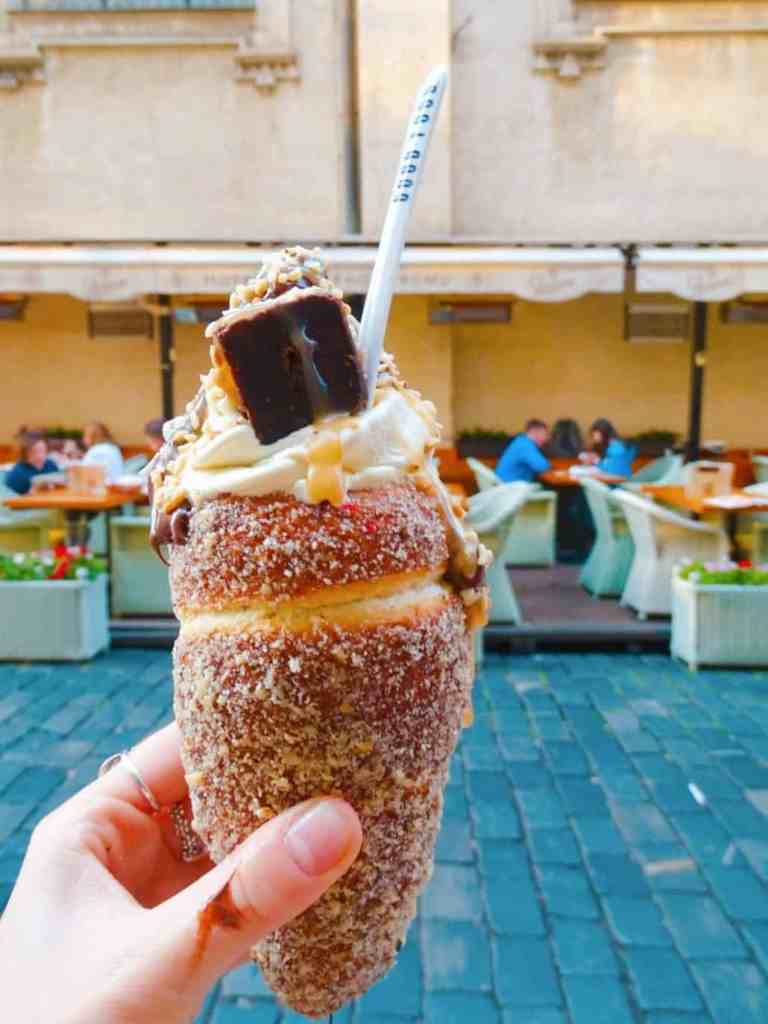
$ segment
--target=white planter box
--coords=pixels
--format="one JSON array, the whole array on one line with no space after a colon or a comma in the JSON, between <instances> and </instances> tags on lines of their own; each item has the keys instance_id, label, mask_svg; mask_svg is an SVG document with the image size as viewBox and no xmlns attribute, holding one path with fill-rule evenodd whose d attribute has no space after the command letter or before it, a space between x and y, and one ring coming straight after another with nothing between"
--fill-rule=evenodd
<instances>
[{"instance_id":1,"label":"white planter box","mask_svg":"<svg viewBox=\"0 0 768 1024\"><path fill-rule=\"evenodd\" d=\"M90 658L109 646L107 603L107 577L103 575L91 581L68 581L0 582L0 660L81 660Z\"/></svg>"},{"instance_id":2,"label":"white planter box","mask_svg":"<svg viewBox=\"0 0 768 1024\"><path fill-rule=\"evenodd\" d=\"M672 628L671 653L685 661L694 669L701 665L768 666L768 586L703 585L674 577L672 589Z\"/></svg>"}]
</instances>

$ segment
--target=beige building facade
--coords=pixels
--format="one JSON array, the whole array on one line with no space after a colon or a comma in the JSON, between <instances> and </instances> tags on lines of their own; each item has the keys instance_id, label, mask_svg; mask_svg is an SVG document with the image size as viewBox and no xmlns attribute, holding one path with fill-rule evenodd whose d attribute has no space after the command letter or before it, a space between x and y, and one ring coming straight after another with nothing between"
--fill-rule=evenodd
<instances>
[{"instance_id":1,"label":"beige building facade","mask_svg":"<svg viewBox=\"0 0 768 1024\"><path fill-rule=\"evenodd\" d=\"M452 77L412 220L413 263L404 269L387 339L409 379L436 400L448 436L475 427L515 430L526 417L613 418L626 434L653 428L686 432L690 347L684 342L630 344L624 339L625 257L644 247L748 246L752 262L761 265L768 236L765 169L768 141L758 127L768 83L768 2L573 0L267 0L223 6L180 0L174 7L133 0L0 0L0 296L28 298L23 320L0 322L0 340L12 381L0 406L0 442L9 441L21 423L75 426L93 418L106 420L123 443L140 442L142 423L162 410L158 338L94 340L87 327L91 302L151 301L162 293L175 305L221 296L273 246L297 241L324 244L339 257L346 290L364 294L413 95L428 68L449 65ZM663 282L669 301L711 300L703 433L738 447L768 447L762 383L768 371L768 325L720 323L718 301L768 290L747 275L718 290L718 265L682 271ZM200 325L174 324L175 408L191 395L208 358ZM432 305L460 299L510 301L511 321L503 324L432 324Z\"/></svg>"}]
</instances>

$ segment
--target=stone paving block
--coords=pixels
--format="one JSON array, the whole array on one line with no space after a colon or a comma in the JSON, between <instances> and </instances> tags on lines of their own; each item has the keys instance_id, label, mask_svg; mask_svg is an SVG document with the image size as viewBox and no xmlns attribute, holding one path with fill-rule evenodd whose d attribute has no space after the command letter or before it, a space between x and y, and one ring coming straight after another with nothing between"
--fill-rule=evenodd
<instances>
[{"instance_id":1,"label":"stone paving block","mask_svg":"<svg viewBox=\"0 0 768 1024\"><path fill-rule=\"evenodd\" d=\"M696 859L703 862L722 862L723 857L731 844L731 836L714 818L711 814L692 814L676 814L674 818L675 827Z\"/></svg>"},{"instance_id":2,"label":"stone paving block","mask_svg":"<svg viewBox=\"0 0 768 1024\"><path fill-rule=\"evenodd\" d=\"M499 1009L491 996L466 993L430 993L426 998L424 1024L499 1024L501 1018Z\"/></svg>"},{"instance_id":3,"label":"stone paving block","mask_svg":"<svg viewBox=\"0 0 768 1024\"><path fill-rule=\"evenodd\" d=\"M654 804L649 801L643 802L611 802L610 809L616 825L631 845L674 842L677 838L669 823Z\"/></svg>"},{"instance_id":4,"label":"stone paving block","mask_svg":"<svg viewBox=\"0 0 768 1024\"><path fill-rule=\"evenodd\" d=\"M512 736L501 733L498 738L498 745L505 761L539 761L540 756L538 747L533 739L520 736Z\"/></svg>"},{"instance_id":5,"label":"stone paving block","mask_svg":"<svg viewBox=\"0 0 768 1024\"><path fill-rule=\"evenodd\" d=\"M641 866L650 888L655 892L674 892L689 893L706 892L708 888L706 881L698 868L696 860L688 849L681 844L655 844L657 845L640 846L633 848L633 856Z\"/></svg>"},{"instance_id":6,"label":"stone paving block","mask_svg":"<svg viewBox=\"0 0 768 1024\"><path fill-rule=\"evenodd\" d=\"M368 1020L371 1014L382 1013L398 1014L403 1017L415 1018L421 1014L422 993L421 958L415 930L398 955L397 962L390 972L367 992L358 1002L357 1013L358 1018L364 1021Z\"/></svg>"},{"instance_id":7,"label":"stone paving block","mask_svg":"<svg viewBox=\"0 0 768 1024\"><path fill-rule=\"evenodd\" d=\"M632 763L622 747L614 739L606 738L581 740L586 754L595 771L607 775L630 772L632 768Z\"/></svg>"},{"instance_id":8,"label":"stone paving block","mask_svg":"<svg viewBox=\"0 0 768 1024\"><path fill-rule=\"evenodd\" d=\"M492 839L479 839L476 843L480 871L483 876L496 876L504 878L531 878L531 873L526 846L521 842L511 842L506 840Z\"/></svg>"},{"instance_id":9,"label":"stone paving block","mask_svg":"<svg viewBox=\"0 0 768 1024\"><path fill-rule=\"evenodd\" d=\"M621 773L598 779L600 786L611 799L633 802L642 802L649 798L648 790L637 773Z\"/></svg>"},{"instance_id":10,"label":"stone paving block","mask_svg":"<svg viewBox=\"0 0 768 1024\"><path fill-rule=\"evenodd\" d=\"M541 741L560 742L566 742L572 739L572 735L568 726L558 714L537 715L532 718L532 726L535 737Z\"/></svg>"},{"instance_id":11,"label":"stone paving block","mask_svg":"<svg viewBox=\"0 0 768 1024\"><path fill-rule=\"evenodd\" d=\"M567 814L574 816L609 816L608 807L604 791L598 783L590 779L570 776L558 776L555 781Z\"/></svg>"},{"instance_id":12,"label":"stone paving block","mask_svg":"<svg viewBox=\"0 0 768 1024\"><path fill-rule=\"evenodd\" d=\"M574 708L568 712L568 719L572 729L583 742L590 740L607 738L609 734L604 719L595 711L590 708Z\"/></svg>"},{"instance_id":13,"label":"stone paving block","mask_svg":"<svg viewBox=\"0 0 768 1024\"><path fill-rule=\"evenodd\" d=\"M41 723L41 729L61 737L67 737L76 726L88 716L87 708L69 703L64 707L60 709Z\"/></svg>"},{"instance_id":14,"label":"stone paving block","mask_svg":"<svg viewBox=\"0 0 768 1024\"><path fill-rule=\"evenodd\" d=\"M247 1002L243 1001L243 1005L222 1001L218 1001L211 1020L211 1024L277 1024L279 1017L279 1009L277 1003L264 1000Z\"/></svg>"},{"instance_id":15,"label":"stone paving block","mask_svg":"<svg viewBox=\"0 0 768 1024\"><path fill-rule=\"evenodd\" d=\"M563 985L573 1024L634 1024L634 1020L625 991L617 979L609 975L596 976L571 975L563 978Z\"/></svg>"},{"instance_id":16,"label":"stone paving block","mask_svg":"<svg viewBox=\"0 0 768 1024\"><path fill-rule=\"evenodd\" d=\"M652 796L654 801L663 812L673 818L675 812L690 813L704 812L704 808L697 803L688 787L672 783L654 782L652 786Z\"/></svg>"},{"instance_id":17,"label":"stone paving block","mask_svg":"<svg viewBox=\"0 0 768 1024\"><path fill-rule=\"evenodd\" d=\"M619 742L624 750L629 754L654 752L660 749L660 745L653 735L641 729L629 732L624 732L618 735Z\"/></svg>"},{"instance_id":18,"label":"stone paving block","mask_svg":"<svg viewBox=\"0 0 768 1024\"><path fill-rule=\"evenodd\" d=\"M689 774L676 764L664 756L651 754L635 754L632 759L635 768L643 780L654 781L660 781L668 783L676 783L682 786L688 785Z\"/></svg>"},{"instance_id":19,"label":"stone paving block","mask_svg":"<svg viewBox=\"0 0 768 1024\"><path fill-rule=\"evenodd\" d=\"M573 742L545 742L542 748L553 773L558 776L585 776L589 774L589 767L586 757L577 743Z\"/></svg>"},{"instance_id":20,"label":"stone paving block","mask_svg":"<svg viewBox=\"0 0 768 1024\"><path fill-rule=\"evenodd\" d=\"M533 861L538 864L554 864L572 866L581 866L581 858L578 846L572 833L569 829L532 829L528 831L527 839Z\"/></svg>"},{"instance_id":21,"label":"stone paving block","mask_svg":"<svg viewBox=\"0 0 768 1024\"><path fill-rule=\"evenodd\" d=\"M646 1018L646 1024L712 1024L712 1019L708 1013L682 1013L662 1011L657 1013L653 1012L649 1013Z\"/></svg>"},{"instance_id":22,"label":"stone paving block","mask_svg":"<svg viewBox=\"0 0 768 1024\"><path fill-rule=\"evenodd\" d=\"M449 990L468 991L491 991L491 967L490 950L486 934L471 923L455 921L426 920L423 927L424 971L427 990L432 992Z\"/></svg>"},{"instance_id":23,"label":"stone paving block","mask_svg":"<svg viewBox=\"0 0 768 1024\"><path fill-rule=\"evenodd\" d=\"M474 851L472 843L469 824L465 821L452 818L445 818L442 823L436 846L435 857L438 862L457 863L472 863L474 859Z\"/></svg>"},{"instance_id":24,"label":"stone paving block","mask_svg":"<svg viewBox=\"0 0 768 1024\"><path fill-rule=\"evenodd\" d=\"M768 981L755 964L744 962L707 962L699 961L691 965L692 972L702 992L706 1004L709 1009L715 1024L758 1024L768 1020Z\"/></svg>"},{"instance_id":25,"label":"stone paving block","mask_svg":"<svg viewBox=\"0 0 768 1024\"><path fill-rule=\"evenodd\" d=\"M599 975L604 974L618 974L618 962L611 946L609 935L601 924L586 921L568 920L557 920L553 923L552 940L556 962L562 975L577 974Z\"/></svg>"},{"instance_id":26,"label":"stone paving block","mask_svg":"<svg viewBox=\"0 0 768 1024\"><path fill-rule=\"evenodd\" d=\"M684 956L694 959L719 959L747 957L747 952L740 938L715 901L711 897L695 894L679 894L665 893L657 896L667 926L672 934L678 949Z\"/></svg>"},{"instance_id":27,"label":"stone paving block","mask_svg":"<svg viewBox=\"0 0 768 1024\"><path fill-rule=\"evenodd\" d=\"M425 918L444 918L450 920L480 922L483 912L483 905L478 870L472 866L437 864L434 869L432 878L422 896L422 910Z\"/></svg>"},{"instance_id":28,"label":"stone paving block","mask_svg":"<svg viewBox=\"0 0 768 1024\"><path fill-rule=\"evenodd\" d=\"M486 880L485 887L488 918L493 932L502 935L544 936L545 932L544 923L535 887L531 878L522 878L512 879L500 877L491 877Z\"/></svg>"},{"instance_id":29,"label":"stone paving block","mask_svg":"<svg viewBox=\"0 0 768 1024\"><path fill-rule=\"evenodd\" d=\"M703 872L716 898L731 918L741 922L768 921L768 888L758 880L752 870L719 866L707 864L703 866Z\"/></svg>"},{"instance_id":30,"label":"stone paving block","mask_svg":"<svg viewBox=\"0 0 768 1024\"><path fill-rule=\"evenodd\" d=\"M462 758L467 771L497 771L505 765L501 754L497 748L494 740L488 740L485 746L474 747L470 746L462 746Z\"/></svg>"},{"instance_id":31,"label":"stone paving block","mask_svg":"<svg viewBox=\"0 0 768 1024\"><path fill-rule=\"evenodd\" d=\"M749 757L735 757L726 759L722 762L723 768L740 786L750 788L768 788L768 767Z\"/></svg>"},{"instance_id":32,"label":"stone paving block","mask_svg":"<svg viewBox=\"0 0 768 1024\"><path fill-rule=\"evenodd\" d=\"M497 802L476 804L472 806L471 811L475 837L479 839L503 839L512 840L519 839L522 834L519 818L515 807L510 803Z\"/></svg>"},{"instance_id":33,"label":"stone paving block","mask_svg":"<svg viewBox=\"0 0 768 1024\"><path fill-rule=\"evenodd\" d=\"M448 785L444 791L443 818L467 819L469 809L465 793L463 786L457 785Z\"/></svg>"},{"instance_id":34,"label":"stone paving block","mask_svg":"<svg viewBox=\"0 0 768 1024\"><path fill-rule=\"evenodd\" d=\"M494 719L497 732L506 735L528 737L530 734L530 723L528 717L522 708L500 708L494 712Z\"/></svg>"},{"instance_id":35,"label":"stone paving block","mask_svg":"<svg viewBox=\"0 0 768 1024\"><path fill-rule=\"evenodd\" d=\"M0 804L0 845L4 844L9 837L21 826L24 821L32 815L37 803L8 803L3 800Z\"/></svg>"},{"instance_id":36,"label":"stone paving block","mask_svg":"<svg viewBox=\"0 0 768 1024\"><path fill-rule=\"evenodd\" d=\"M523 938L496 938L493 943L495 990L502 1007L558 1007L561 1003L560 989L547 942L543 940Z\"/></svg>"},{"instance_id":37,"label":"stone paving block","mask_svg":"<svg viewBox=\"0 0 768 1024\"><path fill-rule=\"evenodd\" d=\"M517 795L523 817L527 828L562 828L566 826L567 822L559 796L553 788L540 788L542 789L521 790Z\"/></svg>"},{"instance_id":38,"label":"stone paving block","mask_svg":"<svg viewBox=\"0 0 768 1024\"><path fill-rule=\"evenodd\" d=\"M757 811L749 804L743 801L738 802L719 800L712 804L712 812L733 837L742 838L750 838L768 840L768 818Z\"/></svg>"},{"instance_id":39,"label":"stone paving block","mask_svg":"<svg viewBox=\"0 0 768 1024\"><path fill-rule=\"evenodd\" d=\"M640 715L640 721L642 728L657 739L674 738L685 738L687 734L686 730L678 716L672 717L653 715ZM688 721L688 726L706 725L712 722L711 717L703 712L700 712L699 716Z\"/></svg>"},{"instance_id":40,"label":"stone paving block","mask_svg":"<svg viewBox=\"0 0 768 1024\"><path fill-rule=\"evenodd\" d=\"M464 773L462 757L460 753L455 753L452 757L450 762L449 777L449 785L454 786L463 786L464 780Z\"/></svg>"},{"instance_id":41,"label":"stone paving block","mask_svg":"<svg viewBox=\"0 0 768 1024\"><path fill-rule=\"evenodd\" d=\"M549 866L540 866L536 871L546 910L550 914L554 916L586 920L596 920L599 916L599 910L583 870Z\"/></svg>"},{"instance_id":42,"label":"stone paving block","mask_svg":"<svg viewBox=\"0 0 768 1024\"><path fill-rule=\"evenodd\" d=\"M610 817L604 816L575 816L573 820L573 826L582 845L587 855L594 853L623 854L628 851L624 840Z\"/></svg>"},{"instance_id":43,"label":"stone paving block","mask_svg":"<svg viewBox=\"0 0 768 1024\"><path fill-rule=\"evenodd\" d=\"M504 1011L502 1017L502 1024L569 1024L564 1010L556 1008L519 1008ZM461 1024L470 1024L468 1019Z\"/></svg>"},{"instance_id":44,"label":"stone paving block","mask_svg":"<svg viewBox=\"0 0 768 1024\"><path fill-rule=\"evenodd\" d=\"M592 853L588 857L586 863L593 887L598 894L628 897L640 897L649 895L648 883L639 864L624 855Z\"/></svg>"},{"instance_id":45,"label":"stone paving block","mask_svg":"<svg viewBox=\"0 0 768 1024\"><path fill-rule=\"evenodd\" d=\"M546 788L552 784L552 775L548 767L542 761L510 761L505 763L506 776L515 789L531 789Z\"/></svg>"},{"instance_id":46,"label":"stone paving block","mask_svg":"<svg viewBox=\"0 0 768 1024\"><path fill-rule=\"evenodd\" d=\"M756 758L764 761L768 761L768 736L763 735L761 736L740 736L739 742L746 752Z\"/></svg>"},{"instance_id":47,"label":"stone paving block","mask_svg":"<svg viewBox=\"0 0 768 1024\"><path fill-rule=\"evenodd\" d=\"M14 762L4 762L0 761L0 797L6 789L24 770L24 766Z\"/></svg>"},{"instance_id":48,"label":"stone paving block","mask_svg":"<svg viewBox=\"0 0 768 1024\"><path fill-rule=\"evenodd\" d=\"M702 1000L680 955L674 949L642 949L634 948L626 950L624 955L638 1004L644 1010L676 1010L693 1011L702 1009Z\"/></svg>"},{"instance_id":49,"label":"stone paving block","mask_svg":"<svg viewBox=\"0 0 768 1024\"><path fill-rule=\"evenodd\" d=\"M2 798L4 802L15 804L29 804L33 805L44 800L67 779L66 773L62 768L40 767L26 767L5 790Z\"/></svg>"},{"instance_id":50,"label":"stone paving block","mask_svg":"<svg viewBox=\"0 0 768 1024\"><path fill-rule=\"evenodd\" d=\"M474 804L481 804L512 803L513 793L509 782L503 772L469 771L466 774L467 793Z\"/></svg>"},{"instance_id":51,"label":"stone paving block","mask_svg":"<svg viewBox=\"0 0 768 1024\"><path fill-rule=\"evenodd\" d=\"M605 896L602 901L603 909L610 929L616 940L621 946L632 947L666 948L672 945L672 938L662 919L659 909L650 899L628 898L613 896Z\"/></svg>"},{"instance_id":52,"label":"stone paving block","mask_svg":"<svg viewBox=\"0 0 768 1024\"><path fill-rule=\"evenodd\" d=\"M742 936L746 941L748 945L763 971L768 975L768 923L752 922L742 926L741 931Z\"/></svg>"}]
</instances>

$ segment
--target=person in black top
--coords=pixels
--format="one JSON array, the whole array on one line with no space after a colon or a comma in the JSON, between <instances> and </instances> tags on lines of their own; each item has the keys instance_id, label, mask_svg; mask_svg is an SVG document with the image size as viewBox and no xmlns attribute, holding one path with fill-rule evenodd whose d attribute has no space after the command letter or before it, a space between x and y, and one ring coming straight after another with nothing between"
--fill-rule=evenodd
<instances>
[{"instance_id":1,"label":"person in black top","mask_svg":"<svg viewBox=\"0 0 768 1024\"><path fill-rule=\"evenodd\" d=\"M21 458L7 473L5 479L5 485L18 494L25 494L29 492L33 477L43 474L58 472L59 468L55 462L48 456L48 447L45 437L40 434L27 433L21 436Z\"/></svg>"}]
</instances>

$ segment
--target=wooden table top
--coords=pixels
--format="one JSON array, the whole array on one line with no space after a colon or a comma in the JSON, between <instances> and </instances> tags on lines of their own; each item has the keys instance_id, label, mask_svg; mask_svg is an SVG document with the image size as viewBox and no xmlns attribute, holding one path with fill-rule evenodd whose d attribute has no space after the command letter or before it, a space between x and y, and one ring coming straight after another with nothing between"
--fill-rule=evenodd
<instances>
[{"instance_id":1,"label":"wooden table top","mask_svg":"<svg viewBox=\"0 0 768 1024\"><path fill-rule=\"evenodd\" d=\"M593 473L576 476L571 475L568 469L551 469L542 473L537 477L540 482L551 486L570 487L577 487L585 477L607 484L617 484L625 481L625 477L605 473L598 471Z\"/></svg>"},{"instance_id":2,"label":"wooden table top","mask_svg":"<svg viewBox=\"0 0 768 1024\"><path fill-rule=\"evenodd\" d=\"M748 512L768 508L765 498L758 495L751 495L740 490L731 491L731 496L737 496L744 499L750 503L731 508L709 504L707 499L687 497L684 486L674 485L660 485L646 484L641 487L643 493L665 503L687 512L698 515Z\"/></svg>"},{"instance_id":3,"label":"wooden table top","mask_svg":"<svg viewBox=\"0 0 768 1024\"><path fill-rule=\"evenodd\" d=\"M146 503L147 497L140 489L109 488L106 494L99 496L91 496L73 493L68 487L58 487L38 490L14 498L6 499L5 506L15 510L39 510L43 509L67 511L98 512L109 511L130 503Z\"/></svg>"}]
</instances>

